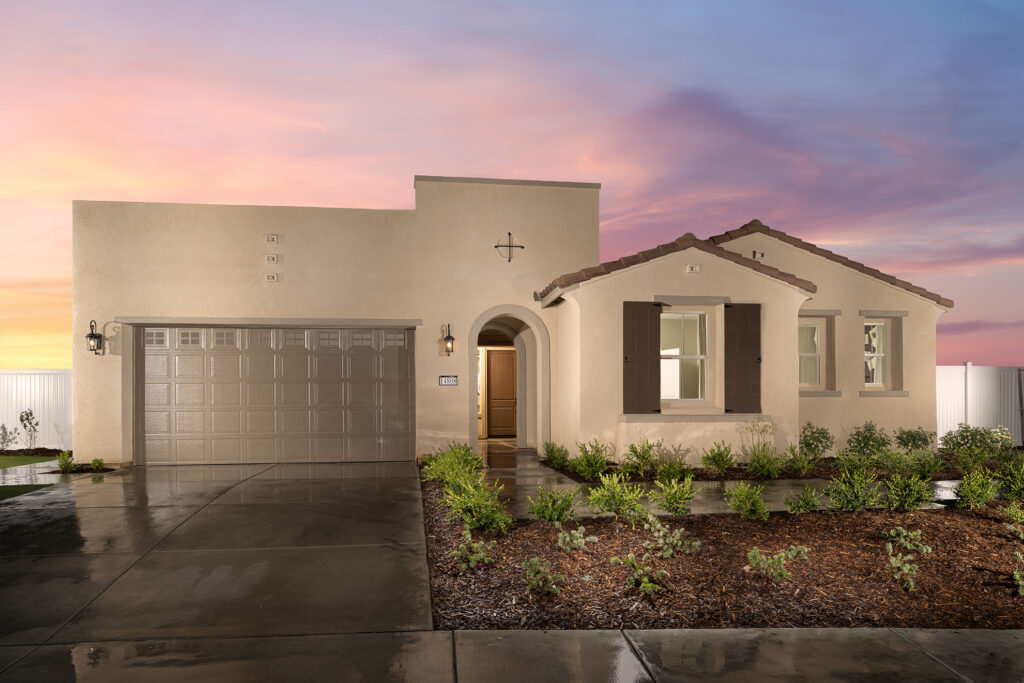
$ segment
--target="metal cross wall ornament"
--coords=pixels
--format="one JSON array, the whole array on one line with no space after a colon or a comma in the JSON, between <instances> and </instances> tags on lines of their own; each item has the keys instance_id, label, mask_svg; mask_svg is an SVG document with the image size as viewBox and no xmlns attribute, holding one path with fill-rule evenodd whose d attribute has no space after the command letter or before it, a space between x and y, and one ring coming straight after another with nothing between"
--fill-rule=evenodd
<instances>
[{"instance_id":1,"label":"metal cross wall ornament","mask_svg":"<svg viewBox=\"0 0 1024 683\"><path fill-rule=\"evenodd\" d=\"M515 244L511 232L507 232L507 242L504 243L500 242L494 246L494 247L502 258L506 258L508 262L511 262L515 253L513 249L525 249L524 245Z\"/></svg>"}]
</instances>

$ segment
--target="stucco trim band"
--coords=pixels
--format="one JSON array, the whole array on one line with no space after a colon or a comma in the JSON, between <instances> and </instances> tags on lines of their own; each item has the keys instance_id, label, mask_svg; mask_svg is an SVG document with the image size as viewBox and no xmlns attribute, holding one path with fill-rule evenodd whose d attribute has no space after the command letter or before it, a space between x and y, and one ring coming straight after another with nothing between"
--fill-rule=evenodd
<instances>
[{"instance_id":1,"label":"stucco trim band","mask_svg":"<svg viewBox=\"0 0 1024 683\"><path fill-rule=\"evenodd\" d=\"M802 309L797 313L801 317L832 317L841 315L841 310L837 309Z\"/></svg>"},{"instance_id":2,"label":"stucco trim band","mask_svg":"<svg viewBox=\"0 0 1024 683\"><path fill-rule=\"evenodd\" d=\"M881 398L904 397L909 397L909 391L873 391L867 390L865 391L860 391L859 396L863 398Z\"/></svg>"},{"instance_id":3,"label":"stucco trim band","mask_svg":"<svg viewBox=\"0 0 1024 683\"><path fill-rule=\"evenodd\" d=\"M892 317L908 317L908 311L866 310L859 310L859 316L867 318Z\"/></svg>"},{"instance_id":4,"label":"stucco trim band","mask_svg":"<svg viewBox=\"0 0 1024 683\"><path fill-rule=\"evenodd\" d=\"M802 390L798 393L801 398L826 398L842 397L842 391L824 391Z\"/></svg>"},{"instance_id":5,"label":"stucco trim band","mask_svg":"<svg viewBox=\"0 0 1024 683\"><path fill-rule=\"evenodd\" d=\"M727 296L688 296L666 295L655 295L651 300L675 306L695 305L696 306L712 306L732 303L731 297Z\"/></svg>"},{"instance_id":6,"label":"stucco trim band","mask_svg":"<svg viewBox=\"0 0 1024 683\"><path fill-rule=\"evenodd\" d=\"M423 319L360 319L338 318L245 318L169 317L139 317L117 316L112 322L125 324L145 326L211 326L256 327L361 328L369 327L382 328L413 329L423 325Z\"/></svg>"},{"instance_id":7,"label":"stucco trim band","mask_svg":"<svg viewBox=\"0 0 1024 683\"><path fill-rule=\"evenodd\" d=\"M750 422L760 419L772 421L770 416L760 413L730 413L726 414L696 415L656 414L620 414L619 423L694 423L717 422Z\"/></svg>"},{"instance_id":8,"label":"stucco trim band","mask_svg":"<svg viewBox=\"0 0 1024 683\"><path fill-rule=\"evenodd\" d=\"M419 182L447 182L456 183L489 184L546 187L577 188L586 189L601 189L601 183L570 182L566 181L549 181L514 179L504 179L473 177L453 177L417 175L414 178L414 185Z\"/></svg>"}]
</instances>

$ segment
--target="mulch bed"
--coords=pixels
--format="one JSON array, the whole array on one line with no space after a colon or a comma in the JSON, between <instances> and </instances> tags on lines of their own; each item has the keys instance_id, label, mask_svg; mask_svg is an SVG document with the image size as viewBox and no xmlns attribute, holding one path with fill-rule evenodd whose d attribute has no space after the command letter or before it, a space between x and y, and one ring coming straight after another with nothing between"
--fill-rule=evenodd
<instances>
[{"instance_id":1,"label":"mulch bed","mask_svg":"<svg viewBox=\"0 0 1024 683\"><path fill-rule=\"evenodd\" d=\"M76 464L67 472L63 472L59 469L47 471L51 474L65 474L70 473L74 474L85 473L99 474L116 471L116 468L106 467L95 469L89 464Z\"/></svg>"},{"instance_id":2,"label":"mulch bed","mask_svg":"<svg viewBox=\"0 0 1024 683\"><path fill-rule=\"evenodd\" d=\"M1024 596L1018 596L1011 574L1015 568L1014 550L1024 553L1024 544L1002 526L1007 521L996 504L973 512L947 509L896 513L887 512L772 514L767 522L751 522L734 515L700 515L663 519L674 527L680 525L702 546L691 554L665 559L652 556L647 563L669 573L657 582L664 588L650 599L626 583L627 569L609 564L610 557L633 552L642 557L649 533L609 519L585 520L587 534L599 537L591 552L567 554L556 545L556 530L547 523L518 521L507 536L499 537L491 554L496 563L461 572L460 561L448 555L462 542L462 523L450 521L436 481L422 484L434 629L551 629L833 627L1024 628ZM882 531L899 526L922 530L922 542L932 547L932 554L918 554L913 561L919 565L915 590L907 593L890 574ZM792 544L811 547L808 559L787 562L793 580L774 583L768 578L745 570L747 552L753 545L772 555ZM558 596L529 591L522 563L535 555L552 561L552 571L566 576Z\"/></svg>"},{"instance_id":3,"label":"mulch bed","mask_svg":"<svg viewBox=\"0 0 1024 683\"><path fill-rule=\"evenodd\" d=\"M36 448L12 449L0 450L0 456L19 456L42 457L47 457L51 456L54 458L63 451L59 449L47 448Z\"/></svg>"}]
</instances>

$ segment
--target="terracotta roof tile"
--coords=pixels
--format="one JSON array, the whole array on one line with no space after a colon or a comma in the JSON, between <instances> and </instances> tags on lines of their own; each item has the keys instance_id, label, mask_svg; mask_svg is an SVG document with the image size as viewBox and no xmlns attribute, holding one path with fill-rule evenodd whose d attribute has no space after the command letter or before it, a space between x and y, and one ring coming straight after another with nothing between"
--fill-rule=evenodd
<instances>
[{"instance_id":1,"label":"terracotta roof tile","mask_svg":"<svg viewBox=\"0 0 1024 683\"><path fill-rule=\"evenodd\" d=\"M708 238L709 242L718 245L754 233L765 234L785 243L799 248L918 295L946 308L953 308L955 304L952 300L876 269L805 241L769 227L755 219L738 229Z\"/></svg>"}]
</instances>

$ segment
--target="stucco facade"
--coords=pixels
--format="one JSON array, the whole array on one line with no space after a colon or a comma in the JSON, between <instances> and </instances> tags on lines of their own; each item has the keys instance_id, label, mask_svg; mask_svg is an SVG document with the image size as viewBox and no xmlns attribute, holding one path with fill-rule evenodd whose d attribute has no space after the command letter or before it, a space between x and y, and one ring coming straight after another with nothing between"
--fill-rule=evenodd
<instances>
[{"instance_id":1,"label":"stucco facade","mask_svg":"<svg viewBox=\"0 0 1024 683\"><path fill-rule=\"evenodd\" d=\"M655 257L598 269L599 184L416 176L413 210L379 210L80 201L74 202L74 330L84 333L93 319L106 339L103 353L94 356L81 342L74 345L75 460L144 463L158 441L171 449L191 438L193 461L217 462L217 452L201 439L233 439L242 444L233 457L324 460L389 459L430 451L453 440L476 445L480 430L477 341L488 330L508 336L515 351L516 440L523 447L597 439L614 445L618 454L642 436L699 450L719 439L738 443L738 426L760 415L777 423L779 445L794 441L804 420L827 425L842 439L850 427L869 418L886 426L935 426L935 321L947 306L756 231L714 244L690 237ZM699 312L707 322L706 386L703 401L666 404L660 413L633 415L623 409L623 302L661 302L666 309ZM336 406L322 401L316 339L344 341L351 330L369 330L408 342L408 415L389 414L377 388L367 394L378 403L363 412L378 424L408 424L410 447L366 458L337 438L349 425L343 390ZM760 413L730 412L724 400L724 310L737 303L760 306ZM832 387L802 392L798 384L797 328L807 311L830 317ZM274 347L265 358L272 366L265 411L243 404L259 394L244 382L254 358L246 357L246 332L270 330L279 346L289 330L302 330L309 358ZM862 322L885 314L900 348L892 357L892 386L864 388ZM178 414L151 407L149 375L160 361L169 375L164 403L184 402ZM193 359L196 376L182 374L187 351L175 356L176 334L194 334L203 347L231 339L225 350L200 349ZM151 357L149 330L170 332L165 355ZM342 416L333 438L318 439L317 425L328 421L329 408ZM510 233L523 248L504 260L493 247ZM277 451L244 450L246 439L278 439ZM310 380L281 378L289 364L303 364ZM289 411L287 392L304 391L309 404ZM354 372L343 348L339 349L339 383ZM218 363L237 370L239 386L214 374ZM558 287L541 289L552 277L573 272L587 275L558 281ZM376 373L388 362L387 349L377 349ZM446 354L443 340L449 325L456 346ZM218 434L220 424L233 424L237 434ZM226 407L214 394L235 391ZM186 411L188 397L200 396L195 410ZM457 385L441 385L442 378L455 376ZM252 425L263 414L271 425Z\"/></svg>"}]
</instances>

